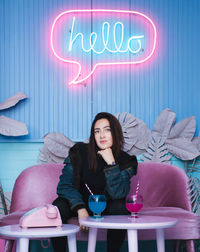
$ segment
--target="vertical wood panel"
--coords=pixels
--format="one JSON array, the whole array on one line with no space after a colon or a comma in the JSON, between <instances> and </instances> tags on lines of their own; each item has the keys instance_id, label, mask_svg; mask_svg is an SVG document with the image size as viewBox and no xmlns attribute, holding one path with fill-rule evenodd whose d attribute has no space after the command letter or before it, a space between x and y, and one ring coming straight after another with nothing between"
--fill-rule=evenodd
<instances>
[{"instance_id":1,"label":"vertical wood panel","mask_svg":"<svg viewBox=\"0 0 200 252\"><path fill-rule=\"evenodd\" d=\"M91 122L95 114L100 111L108 111L112 113L126 111L145 121L151 129L160 112L168 106L177 113L177 121L195 114L197 121L197 132L200 128L200 103L199 99L200 81L199 60L200 56L199 41L199 33L200 21L199 17L200 7L200 1L192 0L163 1L159 0L152 1L148 0L117 0L103 1L93 0L89 1L39 0L0 0L0 102L20 91L26 93L29 98L21 102L14 108L0 112L0 114L25 122L29 129L29 135L21 138L16 138L16 141L40 141L43 135L51 131L59 131L75 141L83 140L88 137ZM66 85L76 70L73 65L60 63L52 54L49 43L50 27L55 16L62 11L69 9L84 8L92 8L120 9L135 10L142 12L151 17L157 26L158 36L157 48L152 59L140 66L116 67L99 67L88 81L86 87L81 85L73 87ZM10 141L14 139L0 136L0 141ZM84 27L85 31L91 33L91 27ZM86 63L90 68L90 60L86 59ZM92 62L96 58L93 54Z\"/></svg>"},{"instance_id":2,"label":"vertical wood panel","mask_svg":"<svg viewBox=\"0 0 200 252\"><path fill-rule=\"evenodd\" d=\"M56 59L52 54L50 47L50 28L55 17L60 13L68 9L76 9L82 6L91 8L91 3L88 1L82 1L82 3L71 1L39 1L40 0L8 1L5 0L1 2L1 34L4 34L0 38L2 47L1 48L1 65L5 66L1 70L1 80L0 101L4 100L18 92L21 91L27 94L29 98L19 104L14 108L1 112L0 113L26 123L29 129L29 135L21 138L16 138L17 141L23 140L37 141L41 139L43 135L51 131L57 131L63 133L72 139L79 140L87 137L89 128L88 121L91 122L91 87L69 87L67 84L77 69L73 66L69 64L63 64ZM9 138L1 137L4 140L9 141ZM86 63L90 66L90 61Z\"/></svg>"}]
</instances>

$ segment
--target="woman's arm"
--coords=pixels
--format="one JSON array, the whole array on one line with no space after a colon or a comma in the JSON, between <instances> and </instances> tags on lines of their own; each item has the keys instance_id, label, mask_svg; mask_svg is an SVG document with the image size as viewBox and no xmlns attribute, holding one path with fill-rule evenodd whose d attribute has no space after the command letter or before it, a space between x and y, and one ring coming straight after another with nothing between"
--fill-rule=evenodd
<instances>
[{"instance_id":1,"label":"woman's arm","mask_svg":"<svg viewBox=\"0 0 200 252\"><path fill-rule=\"evenodd\" d=\"M136 174L137 168L137 160L135 156L129 156L128 160L127 161L127 166L125 163L125 168L121 170L121 166L124 166L119 164L118 164L105 168L104 171L106 179L106 189L108 193L112 199L118 199L123 198L129 193L130 187L130 180L133 175Z\"/></svg>"},{"instance_id":2,"label":"woman's arm","mask_svg":"<svg viewBox=\"0 0 200 252\"><path fill-rule=\"evenodd\" d=\"M72 211L77 211L78 219L88 217L89 215L86 208L81 195L75 187L74 184L74 179L73 168L70 162L69 158L68 156L65 160L65 165L62 171L62 175L60 176L60 180L57 187L57 194L61 197L65 198L68 200ZM80 226L81 230L86 231L84 230L88 230L88 228L81 225Z\"/></svg>"},{"instance_id":3,"label":"woman's arm","mask_svg":"<svg viewBox=\"0 0 200 252\"><path fill-rule=\"evenodd\" d=\"M57 187L57 193L59 197L61 197L66 198L69 202L72 211L77 211L78 209L85 208L85 204L83 201L82 196L75 187L74 184L74 177L73 168L70 162L69 158L68 156L65 160L65 165L62 171L62 173L60 177L60 180Z\"/></svg>"}]
</instances>

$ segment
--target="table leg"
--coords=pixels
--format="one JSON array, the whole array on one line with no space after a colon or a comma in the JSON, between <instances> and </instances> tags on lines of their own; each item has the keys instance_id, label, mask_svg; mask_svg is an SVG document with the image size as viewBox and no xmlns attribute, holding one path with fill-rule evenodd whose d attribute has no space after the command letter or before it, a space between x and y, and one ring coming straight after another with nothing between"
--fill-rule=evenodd
<instances>
[{"instance_id":1,"label":"table leg","mask_svg":"<svg viewBox=\"0 0 200 252\"><path fill-rule=\"evenodd\" d=\"M69 252L77 252L76 241L76 235L74 234L70 235L68 235L68 246Z\"/></svg>"},{"instance_id":2,"label":"table leg","mask_svg":"<svg viewBox=\"0 0 200 252\"><path fill-rule=\"evenodd\" d=\"M138 239L137 230L127 230L128 234L128 244L129 252L138 252Z\"/></svg>"},{"instance_id":3,"label":"table leg","mask_svg":"<svg viewBox=\"0 0 200 252\"><path fill-rule=\"evenodd\" d=\"M18 238L17 241L16 252L28 252L29 246L29 239L27 238Z\"/></svg>"},{"instance_id":4,"label":"table leg","mask_svg":"<svg viewBox=\"0 0 200 252\"><path fill-rule=\"evenodd\" d=\"M162 229L157 229L156 232L157 246L157 251L159 252L163 252L165 251L165 247L164 234L164 230Z\"/></svg>"},{"instance_id":5,"label":"table leg","mask_svg":"<svg viewBox=\"0 0 200 252\"><path fill-rule=\"evenodd\" d=\"M89 228L89 232L88 245L88 252L95 252L96 245L97 233L97 228Z\"/></svg>"}]
</instances>

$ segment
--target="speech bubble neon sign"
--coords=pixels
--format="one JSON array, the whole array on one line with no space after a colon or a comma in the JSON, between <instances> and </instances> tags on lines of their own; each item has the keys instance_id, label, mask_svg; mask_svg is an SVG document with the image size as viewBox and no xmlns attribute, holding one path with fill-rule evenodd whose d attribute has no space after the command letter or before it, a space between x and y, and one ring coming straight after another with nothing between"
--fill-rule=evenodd
<instances>
[{"instance_id":1,"label":"speech bubble neon sign","mask_svg":"<svg viewBox=\"0 0 200 252\"><path fill-rule=\"evenodd\" d=\"M155 50L157 34L155 25L151 19L145 15L136 11L116 10L94 9L92 10L71 10L60 13L55 19L51 28L51 47L54 54L57 58L63 62L75 64L78 66L78 71L74 78L68 84L78 84L88 79L94 72L98 65L114 65L139 64L144 62L151 58ZM87 66L88 62L83 62L90 59L92 54L94 65L89 71ZM96 31L92 31L88 36L88 27ZM83 78L81 74L81 72L85 73ZM92 23L94 27L90 27ZM132 36L129 37L130 32Z\"/></svg>"}]
</instances>

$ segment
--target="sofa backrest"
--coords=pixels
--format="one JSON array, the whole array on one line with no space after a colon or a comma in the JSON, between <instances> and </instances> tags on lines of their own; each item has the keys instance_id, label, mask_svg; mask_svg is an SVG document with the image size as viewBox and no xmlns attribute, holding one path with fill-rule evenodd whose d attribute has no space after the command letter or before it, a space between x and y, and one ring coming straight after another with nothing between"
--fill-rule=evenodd
<instances>
[{"instance_id":1,"label":"sofa backrest","mask_svg":"<svg viewBox=\"0 0 200 252\"><path fill-rule=\"evenodd\" d=\"M191 211L191 204L187 194L188 179L189 179L185 171L179 167L173 166L168 164L158 163L145 162L143 163L139 163L137 175L132 178L131 184L131 188L130 193L135 193L136 187L138 180L140 184L139 188L139 192L143 197L145 207L153 207L162 206L175 207L179 207L183 209Z\"/></svg>"},{"instance_id":2,"label":"sofa backrest","mask_svg":"<svg viewBox=\"0 0 200 252\"><path fill-rule=\"evenodd\" d=\"M32 208L43 205L48 203L52 203L57 196L56 191L57 186L62 169L64 165L62 164L41 164L33 166L28 168L21 172L21 173L16 180L13 190L11 204L10 212L33 209Z\"/></svg>"},{"instance_id":3,"label":"sofa backrest","mask_svg":"<svg viewBox=\"0 0 200 252\"><path fill-rule=\"evenodd\" d=\"M130 192L134 193L138 179L140 182L140 192L144 199L144 206L169 206L180 207L187 210L191 210L190 203L187 197L187 184L188 178L185 172L181 168L169 165L157 163L139 163L137 175L132 178ZM52 202L57 197L56 192L57 184L64 164L39 164L25 169L18 177L15 183L12 196L10 212L26 210Z\"/></svg>"}]
</instances>

